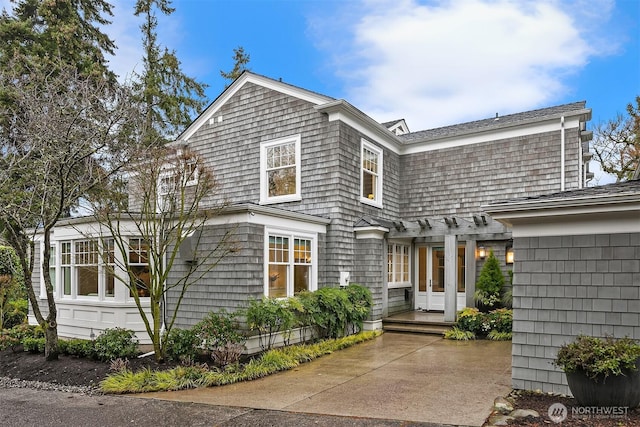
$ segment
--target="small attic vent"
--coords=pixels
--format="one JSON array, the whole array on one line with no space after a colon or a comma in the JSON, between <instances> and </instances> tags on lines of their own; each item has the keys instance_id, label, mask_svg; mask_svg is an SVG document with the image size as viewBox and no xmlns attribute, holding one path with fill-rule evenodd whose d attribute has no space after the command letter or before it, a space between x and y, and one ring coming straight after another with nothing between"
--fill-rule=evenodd
<instances>
[{"instance_id":1,"label":"small attic vent","mask_svg":"<svg viewBox=\"0 0 640 427\"><path fill-rule=\"evenodd\" d=\"M215 125L217 121L217 123L221 123L223 120L223 116L221 115L216 118L217 117L211 117L209 120L209 125Z\"/></svg>"}]
</instances>

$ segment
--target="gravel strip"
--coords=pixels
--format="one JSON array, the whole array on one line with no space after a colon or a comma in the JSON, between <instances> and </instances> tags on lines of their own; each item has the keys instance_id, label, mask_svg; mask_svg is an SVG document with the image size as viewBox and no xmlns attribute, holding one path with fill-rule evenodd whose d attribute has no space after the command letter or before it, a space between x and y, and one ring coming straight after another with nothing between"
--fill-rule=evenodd
<instances>
[{"instance_id":1,"label":"gravel strip","mask_svg":"<svg viewBox=\"0 0 640 427\"><path fill-rule=\"evenodd\" d=\"M97 387L79 386L72 386L45 382L16 379L4 377L0 377L0 388L27 388L39 390L59 391L73 393L77 393L87 395L103 395L102 391Z\"/></svg>"}]
</instances>

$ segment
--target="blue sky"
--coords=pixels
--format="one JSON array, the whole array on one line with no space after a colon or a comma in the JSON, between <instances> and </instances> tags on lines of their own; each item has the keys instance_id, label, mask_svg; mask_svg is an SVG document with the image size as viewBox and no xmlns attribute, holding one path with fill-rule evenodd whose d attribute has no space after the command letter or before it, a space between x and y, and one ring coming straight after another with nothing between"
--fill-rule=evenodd
<instances>
[{"instance_id":1,"label":"blue sky","mask_svg":"<svg viewBox=\"0 0 640 427\"><path fill-rule=\"evenodd\" d=\"M210 86L206 94L213 101L227 84L219 72L231 70L233 49L242 45L251 58L249 67L252 71L337 98L343 98L380 122L405 117L411 130L415 131L489 117L582 100L594 111L590 127L612 118L640 93L640 0L458 0L452 1L391 0L174 0L175 14L159 21L160 42L177 52L187 73ZM141 49L139 20L133 16L133 0L112 0L116 7L112 25L106 29L120 47L111 64L123 76L140 65ZM6 6L9 0L0 0L0 6Z\"/></svg>"}]
</instances>

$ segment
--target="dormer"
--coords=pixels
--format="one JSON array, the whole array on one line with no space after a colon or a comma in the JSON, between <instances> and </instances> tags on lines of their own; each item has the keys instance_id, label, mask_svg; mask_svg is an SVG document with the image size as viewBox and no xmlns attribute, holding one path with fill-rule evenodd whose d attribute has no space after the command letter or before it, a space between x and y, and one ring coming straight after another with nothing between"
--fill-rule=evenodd
<instances>
[{"instance_id":1,"label":"dormer","mask_svg":"<svg viewBox=\"0 0 640 427\"><path fill-rule=\"evenodd\" d=\"M390 122L382 123L382 125L397 136L409 133L408 127L404 119L395 120Z\"/></svg>"}]
</instances>

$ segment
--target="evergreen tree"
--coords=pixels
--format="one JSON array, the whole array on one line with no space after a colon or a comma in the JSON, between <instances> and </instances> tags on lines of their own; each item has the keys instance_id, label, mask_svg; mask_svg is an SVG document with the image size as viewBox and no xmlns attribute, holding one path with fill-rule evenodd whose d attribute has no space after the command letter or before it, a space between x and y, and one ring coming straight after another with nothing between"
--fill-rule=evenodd
<instances>
[{"instance_id":1,"label":"evergreen tree","mask_svg":"<svg viewBox=\"0 0 640 427\"><path fill-rule=\"evenodd\" d=\"M113 53L115 45L98 27L110 23L105 16L112 16L111 5L103 0L17 0L11 12L4 11L0 17L0 193L3 209L0 213L0 227L18 254L33 315L44 329L46 341L45 354L48 360L57 359L57 314L50 274L43 274L49 313L42 314L31 281L34 264L34 250L33 231L42 226L44 234L42 269L48 272L50 232L61 217L66 216L93 180L87 175L99 170L93 156L77 149L79 144L89 144L100 137L86 135L108 121L108 117L100 116L101 123L92 123L88 118L107 107L105 96L85 96L80 100L79 95L110 93L117 87L115 76L108 68L105 55ZM66 129L64 120L76 117L74 125ZM85 137L75 135L78 130L85 131Z\"/></svg>"},{"instance_id":2,"label":"evergreen tree","mask_svg":"<svg viewBox=\"0 0 640 427\"><path fill-rule=\"evenodd\" d=\"M250 55L244 52L244 47L240 46L234 50L234 56L232 57L234 60L234 66L232 70L228 72L220 71L221 76L226 79L229 80L229 84L227 86L233 82L237 78L241 75L243 71L247 70L248 71L250 70L247 66L250 60Z\"/></svg>"},{"instance_id":3,"label":"evergreen tree","mask_svg":"<svg viewBox=\"0 0 640 427\"><path fill-rule=\"evenodd\" d=\"M168 16L175 12L170 0L138 0L136 4L135 15L144 17L144 22L141 26L144 54L144 71L136 76L139 80L135 86L145 108L146 127L149 131L145 138L147 145L166 142L175 138L182 129L191 123L193 114L199 114L207 102L205 98L205 85L188 76L182 71L180 62L177 57L175 52L160 46L157 39L157 32L158 20L156 14L156 10Z\"/></svg>"}]
</instances>

